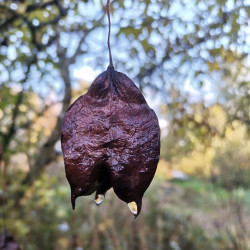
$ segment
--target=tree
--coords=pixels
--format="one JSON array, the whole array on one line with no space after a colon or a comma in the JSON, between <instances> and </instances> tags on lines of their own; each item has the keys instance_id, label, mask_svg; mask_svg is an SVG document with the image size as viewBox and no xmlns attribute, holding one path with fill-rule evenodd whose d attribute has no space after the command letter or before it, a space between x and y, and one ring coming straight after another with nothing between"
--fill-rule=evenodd
<instances>
[{"instance_id":1,"label":"tree","mask_svg":"<svg viewBox=\"0 0 250 250\"><path fill-rule=\"evenodd\" d=\"M41 175L46 166L57 158L55 146L60 139L60 127L63 116L71 101L72 93L72 86L77 84L72 75L72 67L78 67L80 61L102 70L109 60L106 46L107 26L103 1L80 1L72 0L30 1L23 1L0 1L0 42L1 74L0 85L1 91L0 118L0 140L3 150L7 169L10 163L11 156L17 152L23 152L27 155L29 168L19 183L27 187L31 186ZM191 121L206 128L208 133L214 133L203 118L198 124L195 117L189 114L190 98L183 98L183 89L187 81L192 82L192 88L202 90L207 81L215 82L214 85L227 86L228 82L234 91L233 95L224 91L231 99L222 98L221 103L226 107L231 106L231 117L249 123L248 114L249 84L248 73L249 66L247 53L250 39L246 39L250 8L245 1L203 1L197 0L191 1L136 1L113 1L111 5L112 21L112 31L111 46L113 50L115 67L137 80L140 89L160 92L159 96L171 111L171 106L180 111L172 113L169 119L177 122L175 115L181 116L181 122ZM47 130L43 127L35 132L34 125L50 108L59 104L60 111L54 114L54 127ZM18 204L26 189L17 187L13 194ZM238 67L247 72L245 76L232 83L231 79L237 79ZM36 100L36 106L31 99L32 95ZM11 173L7 185L11 183ZM203 103L200 110L205 110Z\"/></svg>"}]
</instances>

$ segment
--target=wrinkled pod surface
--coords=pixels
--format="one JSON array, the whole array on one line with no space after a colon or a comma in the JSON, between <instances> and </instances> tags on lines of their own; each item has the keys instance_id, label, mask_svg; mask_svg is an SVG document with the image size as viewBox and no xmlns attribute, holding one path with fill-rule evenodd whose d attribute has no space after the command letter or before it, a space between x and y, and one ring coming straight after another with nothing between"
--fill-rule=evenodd
<instances>
[{"instance_id":1,"label":"wrinkled pod surface","mask_svg":"<svg viewBox=\"0 0 250 250\"><path fill-rule=\"evenodd\" d=\"M104 199L106 191L112 188L118 197L129 205L131 212L137 217L141 210L143 195L153 179L159 159L160 149L160 131L157 117L153 110L149 108L142 94L133 82L125 74L115 71L113 67L109 66L107 70L101 74L95 79L87 93L79 97L69 108L63 120L61 141L64 158L66 175L71 188L71 196L72 206L74 210L76 198L80 196L86 196L96 192L95 200L97 205L100 205Z\"/></svg>"}]
</instances>

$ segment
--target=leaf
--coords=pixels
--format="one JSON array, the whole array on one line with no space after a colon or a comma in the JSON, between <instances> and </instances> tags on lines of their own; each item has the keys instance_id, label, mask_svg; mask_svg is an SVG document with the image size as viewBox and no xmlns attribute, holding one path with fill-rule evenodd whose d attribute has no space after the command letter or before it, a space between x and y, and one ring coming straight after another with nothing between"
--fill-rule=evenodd
<instances>
[{"instance_id":1,"label":"leaf","mask_svg":"<svg viewBox=\"0 0 250 250\"><path fill-rule=\"evenodd\" d=\"M212 62L214 63L208 63L208 67L210 72L213 71L220 70L221 68L217 62Z\"/></svg>"},{"instance_id":2,"label":"leaf","mask_svg":"<svg viewBox=\"0 0 250 250\"><path fill-rule=\"evenodd\" d=\"M196 71L195 73L195 77L199 76L200 74L204 74L204 72L202 71Z\"/></svg>"}]
</instances>

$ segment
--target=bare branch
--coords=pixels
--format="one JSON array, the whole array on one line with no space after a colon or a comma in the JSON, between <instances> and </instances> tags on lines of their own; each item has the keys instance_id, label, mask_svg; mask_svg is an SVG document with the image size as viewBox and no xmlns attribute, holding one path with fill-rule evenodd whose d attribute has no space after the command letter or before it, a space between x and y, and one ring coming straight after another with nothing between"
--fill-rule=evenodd
<instances>
[{"instance_id":1,"label":"bare branch","mask_svg":"<svg viewBox=\"0 0 250 250\"><path fill-rule=\"evenodd\" d=\"M96 27L96 25L94 25L91 29L85 30L84 29L84 33L78 44L78 45L73 55L69 58L68 57L69 63L70 64L74 64L78 55L80 55L82 51L81 52L81 47L84 42L85 42L86 38ZM101 22L104 18L105 17L105 13L97 20L96 24L100 24Z\"/></svg>"},{"instance_id":2,"label":"bare branch","mask_svg":"<svg viewBox=\"0 0 250 250\"><path fill-rule=\"evenodd\" d=\"M19 92L15 106L15 107L12 113L11 124L9 128L8 133L3 135L3 147L4 153L8 147L9 144L15 133L16 121L17 118L19 113L19 107L21 104L23 100L23 96L24 92L22 91L20 92ZM22 83L26 82L29 77L29 75L31 67L36 61L37 60L36 55L30 59L27 64L27 71L25 77L21 82Z\"/></svg>"},{"instance_id":3,"label":"bare branch","mask_svg":"<svg viewBox=\"0 0 250 250\"><path fill-rule=\"evenodd\" d=\"M26 13L39 9L44 9L49 6L57 4L57 1L55 0L51 0L53 1L45 2L46 3L41 2L34 4L28 5L26 9Z\"/></svg>"},{"instance_id":4,"label":"bare branch","mask_svg":"<svg viewBox=\"0 0 250 250\"><path fill-rule=\"evenodd\" d=\"M50 5L54 5L58 7L59 14L52 19L45 22L41 22L39 25L35 26L28 18L28 17L13 10L4 5L0 4L0 9L2 8L12 15L12 16L3 23L0 26L0 30L4 30L17 19L21 19L26 24L30 31L31 37L31 41L38 50L41 50L49 46L55 41L56 37L57 36L50 37L49 41L45 44L42 44L37 41L37 33L40 29L49 25L53 25L57 24L59 20L66 16L68 9L64 8L61 3L60 0L55 0L42 4L31 5L33 6L31 7L27 6L29 7L26 8L30 10L28 12L34 11L38 9L42 9Z\"/></svg>"},{"instance_id":5,"label":"bare branch","mask_svg":"<svg viewBox=\"0 0 250 250\"><path fill-rule=\"evenodd\" d=\"M54 146L56 142L60 139L61 130L61 126L63 118L70 104L72 93L70 75L69 69L69 65L65 55L66 51L63 53L59 54L59 65L61 73L65 88L63 101L62 102L62 109L57 119L56 125L52 133L45 144L41 147L38 154L34 164L31 166L30 171L27 175L22 182L22 184L30 186L39 176L46 166L48 164L54 160L56 155L55 156ZM25 193L22 191L17 194L17 204Z\"/></svg>"}]
</instances>

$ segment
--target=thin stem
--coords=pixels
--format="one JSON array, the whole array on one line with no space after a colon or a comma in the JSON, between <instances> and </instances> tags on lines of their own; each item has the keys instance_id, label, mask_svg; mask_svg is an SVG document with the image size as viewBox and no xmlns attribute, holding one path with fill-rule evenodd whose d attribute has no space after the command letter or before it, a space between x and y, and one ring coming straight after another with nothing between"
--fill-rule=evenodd
<instances>
[{"instance_id":1,"label":"thin stem","mask_svg":"<svg viewBox=\"0 0 250 250\"><path fill-rule=\"evenodd\" d=\"M110 9L109 11L110 4L110 0L107 0L106 9L107 12L109 25L108 38L107 45L108 43L109 54L110 66L113 67L112 54L111 55L110 40L110 34L111 28L110 13Z\"/></svg>"}]
</instances>

